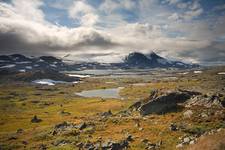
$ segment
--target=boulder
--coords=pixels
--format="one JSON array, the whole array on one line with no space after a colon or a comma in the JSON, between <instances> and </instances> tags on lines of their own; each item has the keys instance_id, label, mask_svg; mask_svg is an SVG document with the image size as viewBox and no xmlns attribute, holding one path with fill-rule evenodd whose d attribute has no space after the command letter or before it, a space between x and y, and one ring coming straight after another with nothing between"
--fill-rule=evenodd
<instances>
[{"instance_id":1,"label":"boulder","mask_svg":"<svg viewBox=\"0 0 225 150\"><path fill-rule=\"evenodd\" d=\"M43 120L39 118L35 115L31 120L32 123L38 123L42 121Z\"/></svg>"},{"instance_id":2,"label":"boulder","mask_svg":"<svg viewBox=\"0 0 225 150\"><path fill-rule=\"evenodd\" d=\"M101 116L105 118L112 116L112 113L110 109L109 111L101 113Z\"/></svg>"},{"instance_id":3,"label":"boulder","mask_svg":"<svg viewBox=\"0 0 225 150\"><path fill-rule=\"evenodd\" d=\"M158 114L163 114L169 112L177 111L179 107L178 108L178 103L183 103L189 99L191 98L193 93L188 91L173 91L175 92L170 92L163 94L163 95L151 100L145 104L144 104L139 108L140 114L144 116L144 115L153 114L153 113Z\"/></svg>"},{"instance_id":4,"label":"boulder","mask_svg":"<svg viewBox=\"0 0 225 150\"><path fill-rule=\"evenodd\" d=\"M63 122L55 125L55 126L53 130L52 134L55 135L59 134L63 132L73 130L71 129L75 128L75 125L71 123L69 123L65 121Z\"/></svg>"},{"instance_id":5,"label":"boulder","mask_svg":"<svg viewBox=\"0 0 225 150\"><path fill-rule=\"evenodd\" d=\"M177 131L178 130L177 125L172 123L169 128L171 131Z\"/></svg>"}]
</instances>

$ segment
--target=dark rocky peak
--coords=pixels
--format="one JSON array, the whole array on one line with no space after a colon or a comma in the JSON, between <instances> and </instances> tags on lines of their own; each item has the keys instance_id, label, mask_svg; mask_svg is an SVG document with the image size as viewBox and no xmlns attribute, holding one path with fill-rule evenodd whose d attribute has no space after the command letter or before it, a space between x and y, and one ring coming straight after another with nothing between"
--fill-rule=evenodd
<instances>
[{"instance_id":1,"label":"dark rocky peak","mask_svg":"<svg viewBox=\"0 0 225 150\"><path fill-rule=\"evenodd\" d=\"M127 57L126 56L124 62L130 65L135 66L140 66L144 65L144 66L148 64L149 63L149 59L143 54L138 52L132 52L134 53L130 53Z\"/></svg>"},{"instance_id":2,"label":"dark rocky peak","mask_svg":"<svg viewBox=\"0 0 225 150\"><path fill-rule=\"evenodd\" d=\"M31 61L32 59L20 54L11 54L13 55L9 55L9 56L12 60L16 62L27 61Z\"/></svg>"},{"instance_id":3,"label":"dark rocky peak","mask_svg":"<svg viewBox=\"0 0 225 150\"><path fill-rule=\"evenodd\" d=\"M62 60L52 56L41 56L40 59L48 63L62 62Z\"/></svg>"},{"instance_id":4,"label":"dark rocky peak","mask_svg":"<svg viewBox=\"0 0 225 150\"><path fill-rule=\"evenodd\" d=\"M12 61L12 60L9 56L5 55L0 55L0 60L1 62L5 62Z\"/></svg>"}]
</instances>

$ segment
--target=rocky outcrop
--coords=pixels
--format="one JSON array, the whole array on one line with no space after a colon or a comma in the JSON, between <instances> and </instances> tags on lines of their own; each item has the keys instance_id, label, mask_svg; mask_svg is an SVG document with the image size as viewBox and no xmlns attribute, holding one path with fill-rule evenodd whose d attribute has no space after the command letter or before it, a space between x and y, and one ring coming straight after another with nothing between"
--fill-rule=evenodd
<instances>
[{"instance_id":1,"label":"rocky outcrop","mask_svg":"<svg viewBox=\"0 0 225 150\"><path fill-rule=\"evenodd\" d=\"M208 107L206 108L213 107L219 107L221 108L225 106L225 102L223 98L223 95L219 94L211 94L213 95L207 94L209 95L199 95L192 98L188 101L185 103L185 107L199 106Z\"/></svg>"},{"instance_id":2,"label":"rocky outcrop","mask_svg":"<svg viewBox=\"0 0 225 150\"><path fill-rule=\"evenodd\" d=\"M136 102L132 105L129 108L130 111L139 111L142 116L150 114L164 114L170 112L174 112L178 111L182 108L185 107L200 106L209 108L210 107L218 107L222 108L225 107L225 103L224 96L223 94L211 94L205 95L199 92L177 89L179 90L173 91L163 91L153 90L150 94L149 98L148 99L140 100ZM190 114L185 114L187 115L185 116L189 115L190 118Z\"/></svg>"},{"instance_id":3,"label":"rocky outcrop","mask_svg":"<svg viewBox=\"0 0 225 150\"><path fill-rule=\"evenodd\" d=\"M158 114L163 114L168 112L175 111L177 110L179 106L178 105L179 103L183 103L189 99L194 95L195 95L200 93L189 91L174 91L172 92L168 92L156 98L154 98L150 100L146 103L141 106L140 106L138 110L139 110L141 115L146 115L155 113Z\"/></svg>"}]
</instances>

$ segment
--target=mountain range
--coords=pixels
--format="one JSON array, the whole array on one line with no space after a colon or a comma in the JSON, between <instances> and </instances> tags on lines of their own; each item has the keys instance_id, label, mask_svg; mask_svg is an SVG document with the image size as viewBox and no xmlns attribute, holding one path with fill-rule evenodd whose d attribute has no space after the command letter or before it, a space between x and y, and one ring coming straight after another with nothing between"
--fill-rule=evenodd
<instances>
[{"instance_id":1,"label":"mountain range","mask_svg":"<svg viewBox=\"0 0 225 150\"><path fill-rule=\"evenodd\" d=\"M149 54L146 55L138 52L133 52L128 55L124 58L123 62L117 63L106 63L90 62L86 62L70 64L65 63L63 60L52 56L31 57L27 57L23 55L19 54L7 55L1 55L0 58L0 71L5 70L15 71L20 72L25 72L37 70L49 70L64 71L75 70L96 69L141 69L162 68L176 68L185 69L190 68L199 67L199 65L188 64L178 61L172 61L162 57L153 52Z\"/></svg>"}]
</instances>

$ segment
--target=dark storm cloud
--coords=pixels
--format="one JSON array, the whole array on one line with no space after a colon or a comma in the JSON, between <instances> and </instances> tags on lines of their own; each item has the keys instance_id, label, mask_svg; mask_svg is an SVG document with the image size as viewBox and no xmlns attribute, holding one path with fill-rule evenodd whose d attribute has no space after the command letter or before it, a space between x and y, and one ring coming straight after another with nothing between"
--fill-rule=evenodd
<instances>
[{"instance_id":1,"label":"dark storm cloud","mask_svg":"<svg viewBox=\"0 0 225 150\"><path fill-rule=\"evenodd\" d=\"M189 58L197 60L197 61L203 65L218 64L225 64L225 42L214 42L209 46L204 48L191 50L185 51L180 51L178 54L179 57L184 58Z\"/></svg>"},{"instance_id":2,"label":"dark storm cloud","mask_svg":"<svg viewBox=\"0 0 225 150\"><path fill-rule=\"evenodd\" d=\"M0 53L4 54L7 53L37 53L35 54L42 53L49 53L63 50L68 52L77 51L82 51L83 49L87 49L91 47L97 47L102 49L106 49L110 47L113 47L118 45L117 43L113 42L107 37L105 37L99 33L95 31L90 31L86 33L78 30L71 33L65 37L63 37L64 34L59 33L55 33L56 35L49 33L45 33L45 35L41 35L36 32L39 32L32 29L29 29L29 27L21 28L11 26L10 31L5 32L0 26L0 49L1 49ZM79 38L75 38L73 37L78 35L76 34L79 34ZM31 39L28 38L30 37Z\"/></svg>"}]
</instances>

